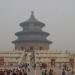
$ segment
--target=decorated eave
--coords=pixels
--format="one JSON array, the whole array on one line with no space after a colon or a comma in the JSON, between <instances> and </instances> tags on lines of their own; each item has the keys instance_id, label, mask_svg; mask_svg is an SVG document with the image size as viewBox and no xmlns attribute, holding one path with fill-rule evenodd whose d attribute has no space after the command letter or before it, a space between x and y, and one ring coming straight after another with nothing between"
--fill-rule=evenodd
<instances>
[{"instance_id":1,"label":"decorated eave","mask_svg":"<svg viewBox=\"0 0 75 75\"><path fill-rule=\"evenodd\" d=\"M50 43L51 45L52 41L46 40L16 40L11 43L27 43L25 42L29 43L27 42L31 43L29 42L33 43L31 42L36 43L34 42L40 43L38 42L43 43L43 42L46 43Z\"/></svg>"},{"instance_id":2,"label":"decorated eave","mask_svg":"<svg viewBox=\"0 0 75 75\"><path fill-rule=\"evenodd\" d=\"M19 24L21 25L20 26L24 27L24 26L28 25L27 26L32 24L29 22L23 22ZM31 23L33 24L38 26L38 25L42 27L46 26L44 25L46 24L42 23L36 22L38 23Z\"/></svg>"},{"instance_id":3,"label":"decorated eave","mask_svg":"<svg viewBox=\"0 0 75 75\"><path fill-rule=\"evenodd\" d=\"M18 36L19 35L24 35L28 34L29 35L33 34L40 35L44 35L48 36L50 34L46 32L37 32L35 31L36 32L32 31L23 32L25 31L21 31L14 34Z\"/></svg>"}]
</instances>

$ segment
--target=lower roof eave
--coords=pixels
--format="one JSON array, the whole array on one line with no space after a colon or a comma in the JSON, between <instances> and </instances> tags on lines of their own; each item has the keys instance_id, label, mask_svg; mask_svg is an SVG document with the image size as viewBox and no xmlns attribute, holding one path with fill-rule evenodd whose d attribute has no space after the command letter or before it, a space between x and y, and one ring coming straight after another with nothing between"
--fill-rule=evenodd
<instances>
[{"instance_id":1,"label":"lower roof eave","mask_svg":"<svg viewBox=\"0 0 75 75\"><path fill-rule=\"evenodd\" d=\"M22 40L18 41L20 40L14 40L16 41L12 41L12 43L25 43L29 42L36 43L34 42L41 43L47 43L52 44L52 41L47 41L49 40L44 41L38 40Z\"/></svg>"}]
</instances>

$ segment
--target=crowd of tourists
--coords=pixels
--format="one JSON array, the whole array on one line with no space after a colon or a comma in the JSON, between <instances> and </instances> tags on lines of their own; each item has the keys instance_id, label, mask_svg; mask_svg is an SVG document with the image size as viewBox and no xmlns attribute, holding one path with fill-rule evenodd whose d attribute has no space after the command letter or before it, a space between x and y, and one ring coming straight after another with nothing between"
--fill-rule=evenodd
<instances>
[{"instance_id":1,"label":"crowd of tourists","mask_svg":"<svg viewBox=\"0 0 75 75\"><path fill-rule=\"evenodd\" d=\"M27 72L23 70L14 69L12 70L7 70L9 69L2 70L1 68L0 73L0 75L27 75Z\"/></svg>"},{"instance_id":2,"label":"crowd of tourists","mask_svg":"<svg viewBox=\"0 0 75 75\"><path fill-rule=\"evenodd\" d=\"M63 68L60 68L57 70L57 68L53 66L52 67L47 66L46 64L44 64L39 66L39 71L40 73L37 74L36 75L75 75L75 71L69 68L65 65L63 66ZM35 70L37 71L36 66L31 68L30 65L27 66L27 65L23 65L24 66L24 68L17 68L17 69L0 69L0 75L29 75L29 74L31 75L32 73L31 73L32 72L32 69L34 70L33 73ZM59 70L60 72L58 72ZM33 74L34 74L34 73Z\"/></svg>"},{"instance_id":3,"label":"crowd of tourists","mask_svg":"<svg viewBox=\"0 0 75 75\"><path fill-rule=\"evenodd\" d=\"M65 65L61 68L59 68L59 69L53 66L48 68L47 65L42 65L44 66L40 66L41 74L42 75L75 75L75 71L71 68L69 68L69 67ZM58 69L58 70L57 71L57 69ZM60 72L59 73L59 71L60 71Z\"/></svg>"},{"instance_id":4,"label":"crowd of tourists","mask_svg":"<svg viewBox=\"0 0 75 75\"><path fill-rule=\"evenodd\" d=\"M28 75L27 72L30 72L30 68L29 65L25 65L22 69L22 66L21 68L9 69L0 69L0 75Z\"/></svg>"}]
</instances>

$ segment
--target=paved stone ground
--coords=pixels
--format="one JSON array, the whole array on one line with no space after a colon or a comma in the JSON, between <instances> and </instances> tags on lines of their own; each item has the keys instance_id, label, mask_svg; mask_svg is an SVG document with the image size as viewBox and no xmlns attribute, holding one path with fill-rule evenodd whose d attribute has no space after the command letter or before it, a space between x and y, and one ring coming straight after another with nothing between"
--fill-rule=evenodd
<instances>
[{"instance_id":1,"label":"paved stone ground","mask_svg":"<svg viewBox=\"0 0 75 75\"><path fill-rule=\"evenodd\" d=\"M42 75L40 74L40 70L41 69L37 68L34 70L32 67L30 72L28 72L28 75Z\"/></svg>"}]
</instances>

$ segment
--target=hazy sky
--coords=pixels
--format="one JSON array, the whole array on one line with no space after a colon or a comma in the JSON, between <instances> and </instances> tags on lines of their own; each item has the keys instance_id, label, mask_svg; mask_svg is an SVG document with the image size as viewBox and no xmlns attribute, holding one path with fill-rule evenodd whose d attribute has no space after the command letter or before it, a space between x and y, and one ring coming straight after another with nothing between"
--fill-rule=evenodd
<instances>
[{"instance_id":1,"label":"hazy sky","mask_svg":"<svg viewBox=\"0 0 75 75\"><path fill-rule=\"evenodd\" d=\"M46 24L46 25L43 30L44 30L50 33L50 37L49 35L48 39L53 41L53 44L51 45L51 49L56 49L67 50L65 49L70 50L75 50L75 0L0 0L0 50L6 50L13 49L14 47L14 46L11 42L17 38L14 34L16 32L20 31L22 29L19 25L19 23L20 23L26 20L30 17L31 12L32 10L36 13L34 13L36 18L42 22Z\"/></svg>"}]
</instances>

